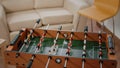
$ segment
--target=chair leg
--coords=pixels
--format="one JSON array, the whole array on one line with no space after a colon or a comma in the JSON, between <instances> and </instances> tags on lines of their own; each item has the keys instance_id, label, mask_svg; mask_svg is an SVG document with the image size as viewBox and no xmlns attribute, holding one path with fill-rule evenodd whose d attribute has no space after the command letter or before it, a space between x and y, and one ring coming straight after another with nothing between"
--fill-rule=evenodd
<instances>
[{"instance_id":1,"label":"chair leg","mask_svg":"<svg viewBox=\"0 0 120 68\"><path fill-rule=\"evenodd\" d=\"M80 17L79 15L79 19L75 30L78 32L78 29L80 21Z\"/></svg>"},{"instance_id":2,"label":"chair leg","mask_svg":"<svg viewBox=\"0 0 120 68\"><path fill-rule=\"evenodd\" d=\"M91 30L93 33L93 22L91 18Z\"/></svg>"},{"instance_id":3,"label":"chair leg","mask_svg":"<svg viewBox=\"0 0 120 68\"><path fill-rule=\"evenodd\" d=\"M104 21L101 26L101 31L104 32Z\"/></svg>"},{"instance_id":4,"label":"chair leg","mask_svg":"<svg viewBox=\"0 0 120 68\"><path fill-rule=\"evenodd\" d=\"M115 26L114 17L112 18L113 20L113 35L112 33L113 39L113 43L115 46Z\"/></svg>"}]
</instances>

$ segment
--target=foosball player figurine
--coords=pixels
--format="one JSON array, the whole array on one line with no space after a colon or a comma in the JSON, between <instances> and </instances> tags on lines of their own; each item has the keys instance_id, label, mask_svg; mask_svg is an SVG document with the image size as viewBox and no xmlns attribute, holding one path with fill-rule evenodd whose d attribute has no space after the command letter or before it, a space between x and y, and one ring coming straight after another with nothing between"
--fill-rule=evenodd
<instances>
[{"instance_id":1,"label":"foosball player figurine","mask_svg":"<svg viewBox=\"0 0 120 68\"><path fill-rule=\"evenodd\" d=\"M40 22L40 18L35 24L32 30L30 30L30 34L28 34L26 39L25 39L23 44L19 50L16 54L16 59L19 55L20 57L20 52L22 52L22 50L26 44L26 52L28 48L27 44L30 40L30 38L32 35L34 31L34 30Z\"/></svg>"}]
</instances>

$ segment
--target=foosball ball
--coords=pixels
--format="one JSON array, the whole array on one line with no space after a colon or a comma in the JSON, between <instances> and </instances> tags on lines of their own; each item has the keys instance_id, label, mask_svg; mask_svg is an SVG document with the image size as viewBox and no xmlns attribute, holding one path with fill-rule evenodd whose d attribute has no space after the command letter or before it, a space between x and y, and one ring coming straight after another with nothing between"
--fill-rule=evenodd
<instances>
[{"instance_id":1,"label":"foosball ball","mask_svg":"<svg viewBox=\"0 0 120 68\"><path fill-rule=\"evenodd\" d=\"M45 29L31 29L21 30L19 34L17 35L17 39L15 38L7 48L5 52L5 56L6 64L15 65L16 65L17 68L116 68L117 64L114 48L114 45L112 40L112 36L108 34L99 32L97 33L92 33L88 32L88 27L85 27L84 32L65 31L61 31L62 26L57 30L48 30L49 24L48 27Z\"/></svg>"}]
</instances>

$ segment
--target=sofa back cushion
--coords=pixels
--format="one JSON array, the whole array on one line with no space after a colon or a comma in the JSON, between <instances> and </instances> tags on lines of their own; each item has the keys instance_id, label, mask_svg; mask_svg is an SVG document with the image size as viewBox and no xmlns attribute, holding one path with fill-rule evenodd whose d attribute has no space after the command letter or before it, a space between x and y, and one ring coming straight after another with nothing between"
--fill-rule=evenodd
<instances>
[{"instance_id":1,"label":"sofa back cushion","mask_svg":"<svg viewBox=\"0 0 120 68\"><path fill-rule=\"evenodd\" d=\"M6 11L7 12L12 12L26 10L33 9L34 7L34 0L2 0L2 4Z\"/></svg>"},{"instance_id":2,"label":"sofa back cushion","mask_svg":"<svg viewBox=\"0 0 120 68\"><path fill-rule=\"evenodd\" d=\"M61 7L63 6L63 1L65 0L35 0L35 6L36 10L38 8L48 8Z\"/></svg>"}]
</instances>

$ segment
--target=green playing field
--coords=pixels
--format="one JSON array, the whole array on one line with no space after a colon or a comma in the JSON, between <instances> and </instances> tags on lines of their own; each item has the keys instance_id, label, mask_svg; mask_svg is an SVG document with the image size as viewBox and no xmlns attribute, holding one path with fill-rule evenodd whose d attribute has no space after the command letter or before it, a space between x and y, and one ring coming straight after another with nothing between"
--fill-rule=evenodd
<instances>
[{"instance_id":1,"label":"green playing field","mask_svg":"<svg viewBox=\"0 0 120 68\"><path fill-rule=\"evenodd\" d=\"M99 49L98 42L96 41L87 41L87 54L86 58L91 58L96 59L100 58L98 56ZM72 43L71 52L71 56L74 57L82 57L83 42L83 40L73 40ZM52 38L45 38L43 42L42 41L42 46L38 52L38 54L48 54L48 52L50 49L50 48L53 44L54 39ZM67 44L69 40L59 39L58 38L57 43L59 48L58 48L56 56L57 55L65 56L66 55L65 52L66 54ZM34 37L36 38L32 38L27 51L29 53L34 53L37 45L39 43L39 39L41 38L38 37ZM107 51L106 46L104 41L102 44L102 46L103 50L102 48L103 54L103 59L107 59ZM26 49L26 48L25 46L22 50L24 53Z\"/></svg>"}]
</instances>

